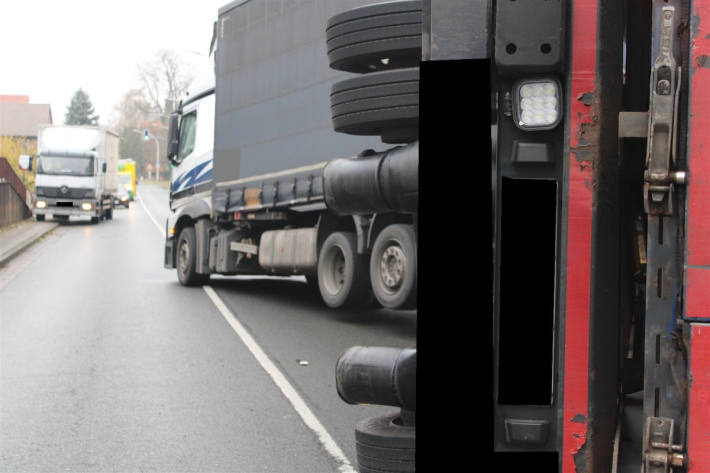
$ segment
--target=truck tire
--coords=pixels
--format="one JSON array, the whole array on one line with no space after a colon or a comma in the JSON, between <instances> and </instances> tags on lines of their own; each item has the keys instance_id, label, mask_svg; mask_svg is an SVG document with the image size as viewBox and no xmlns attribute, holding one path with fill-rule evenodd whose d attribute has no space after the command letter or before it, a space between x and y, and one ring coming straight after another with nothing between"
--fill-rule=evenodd
<instances>
[{"instance_id":1,"label":"truck tire","mask_svg":"<svg viewBox=\"0 0 710 473\"><path fill-rule=\"evenodd\" d=\"M386 143L408 143L418 139L419 101L419 68L406 69L378 72L360 76L335 83L331 89L331 113L334 131L353 135L378 136Z\"/></svg>"},{"instance_id":2,"label":"truck tire","mask_svg":"<svg viewBox=\"0 0 710 473\"><path fill-rule=\"evenodd\" d=\"M197 286L205 284L209 279L209 275L202 274L198 274L195 269L196 243L195 231L193 227L184 227L179 235L176 250L176 258L175 265L177 272L179 282L184 286Z\"/></svg>"},{"instance_id":3,"label":"truck tire","mask_svg":"<svg viewBox=\"0 0 710 473\"><path fill-rule=\"evenodd\" d=\"M370 262L370 278L374 295L383 307L391 309L415 309L417 304L417 262L416 237L412 225L394 224L384 228L377 237L371 251Z\"/></svg>"},{"instance_id":4,"label":"truck tire","mask_svg":"<svg viewBox=\"0 0 710 473\"><path fill-rule=\"evenodd\" d=\"M35 215L35 217L36 221L40 222L45 221L45 215Z\"/></svg>"},{"instance_id":5,"label":"truck tire","mask_svg":"<svg viewBox=\"0 0 710 473\"><path fill-rule=\"evenodd\" d=\"M402 425L399 411L391 414L368 418L358 423L355 430L356 451L359 473L378 472L404 473L415 472L415 460L416 448L415 427Z\"/></svg>"},{"instance_id":6,"label":"truck tire","mask_svg":"<svg viewBox=\"0 0 710 473\"><path fill-rule=\"evenodd\" d=\"M98 224L100 220L100 218L98 217L94 217L92 216L90 221L92 225L93 224Z\"/></svg>"},{"instance_id":7,"label":"truck tire","mask_svg":"<svg viewBox=\"0 0 710 473\"><path fill-rule=\"evenodd\" d=\"M331 68L348 72L361 73L418 66L422 53L422 38L423 2L419 0L409 0L378 3L349 10L330 18L327 23L326 32L328 57Z\"/></svg>"},{"instance_id":8,"label":"truck tire","mask_svg":"<svg viewBox=\"0 0 710 473\"><path fill-rule=\"evenodd\" d=\"M319 253L317 275L318 273L318 285L321 296L326 305L332 308L343 308L368 305L372 299L368 274L366 256L357 254L357 245L355 233L335 232L325 240Z\"/></svg>"}]
</instances>

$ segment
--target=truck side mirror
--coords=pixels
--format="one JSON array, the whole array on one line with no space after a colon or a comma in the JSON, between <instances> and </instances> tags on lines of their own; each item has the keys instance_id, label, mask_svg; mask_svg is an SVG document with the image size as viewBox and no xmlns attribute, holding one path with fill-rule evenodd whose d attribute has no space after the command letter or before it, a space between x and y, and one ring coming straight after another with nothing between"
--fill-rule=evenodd
<instances>
[{"instance_id":1,"label":"truck side mirror","mask_svg":"<svg viewBox=\"0 0 710 473\"><path fill-rule=\"evenodd\" d=\"M20 155L19 158L19 167L21 170L28 171L32 171L32 164L33 156L29 155Z\"/></svg>"},{"instance_id":2,"label":"truck side mirror","mask_svg":"<svg viewBox=\"0 0 710 473\"><path fill-rule=\"evenodd\" d=\"M107 169L107 163L104 162L102 166L102 172L105 173L106 173Z\"/></svg>"},{"instance_id":3,"label":"truck side mirror","mask_svg":"<svg viewBox=\"0 0 710 473\"><path fill-rule=\"evenodd\" d=\"M178 153L179 135L179 120L180 112L174 112L170 114L169 123L168 133L167 154L167 158L172 164L176 164L176 158Z\"/></svg>"}]
</instances>

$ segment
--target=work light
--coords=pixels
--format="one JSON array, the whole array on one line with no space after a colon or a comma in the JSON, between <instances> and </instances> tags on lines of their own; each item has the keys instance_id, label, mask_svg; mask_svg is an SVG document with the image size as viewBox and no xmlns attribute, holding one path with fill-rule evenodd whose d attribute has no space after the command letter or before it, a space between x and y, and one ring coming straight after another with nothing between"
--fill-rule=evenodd
<instances>
[{"instance_id":1,"label":"work light","mask_svg":"<svg viewBox=\"0 0 710 473\"><path fill-rule=\"evenodd\" d=\"M561 117L561 89L559 83L552 79L538 79L536 80L525 80L517 82L513 88L513 116L516 126L524 130L548 130L557 126Z\"/></svg>"}]
</instances>

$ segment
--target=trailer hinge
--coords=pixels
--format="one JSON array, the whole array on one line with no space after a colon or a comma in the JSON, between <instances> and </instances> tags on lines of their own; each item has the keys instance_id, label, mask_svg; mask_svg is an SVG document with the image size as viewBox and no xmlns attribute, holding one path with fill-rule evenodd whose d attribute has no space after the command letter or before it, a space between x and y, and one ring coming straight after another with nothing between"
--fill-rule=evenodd
<instances>
[{"instance_id":1,"label":"trailer hinge","mask_svg":"<svg viewBox=\"0 0 710 473\"><path fill-rule=\"evenodd\" d=\"M665 5L662 10L660 33L660 52L653 65L651 74L646 165L644 176L644 205L646 213L650 215L672 215L674 187L685 183L686 172L673 170L676 164L675 153L681 70L677 65L673 50L675 7Z\"/></svg>"},{"instance_id":2,"label":"trailer hinge","mask_svg":"<svg viewBox=\"0 0 710 473\"><path fill-rule=\"evenodd\" d=\"M659 417L648 417L644 437L643 469L641 473L660 473L679 472L684 471L687 463L683 445L673 445L673 434L674 422L672 419Z\"/></svg>"}]
</instances>

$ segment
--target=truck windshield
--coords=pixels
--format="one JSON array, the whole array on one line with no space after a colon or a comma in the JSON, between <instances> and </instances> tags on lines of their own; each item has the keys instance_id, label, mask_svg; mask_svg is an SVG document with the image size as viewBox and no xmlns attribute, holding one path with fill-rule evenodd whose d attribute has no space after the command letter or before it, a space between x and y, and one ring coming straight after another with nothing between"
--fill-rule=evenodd
<instances>
[{"instance_id":1,"label":"truck windshield","mask_svg":"<svg viewBox=\"0 0 710 473\"><path fill-rule=\"evenodd\" d=\"M94 166L93 162L94 158L90 157L70 157L48 156L43 156L38 159L37 174L64 175L91 176L94 174Z\"/></svg>"},{"instance_id":2,"label":"truck windshield","mask_svg":"<svg viewBox=\"0 0 710 473\"><path fill-rule=\"evenodd\" d=\"M177 160L181 161L194 150L195 142L196 120L196 112L193 112L184 116L180 127L178 155Z\"/></svg>"}]
</instances>

